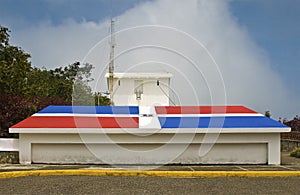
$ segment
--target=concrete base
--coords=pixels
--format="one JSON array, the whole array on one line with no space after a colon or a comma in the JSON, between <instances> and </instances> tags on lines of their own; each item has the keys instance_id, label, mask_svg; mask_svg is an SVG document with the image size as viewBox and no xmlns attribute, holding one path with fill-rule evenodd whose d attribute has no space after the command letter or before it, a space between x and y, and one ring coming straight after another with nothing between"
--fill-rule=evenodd
<instances>
[{"instance_id":1,"label":"concrete base","mask_svg":"<svg viewBox=\"0 0 300 195\"><path fill-rule=\"evenodd\" d=\"M164 132L160 132L153 134L138 133L134 134L128 133L88 133L84 134L72 133L68 134L62 133L57 133L31 134L33 133L20 134L19 145L20 164L42 163L65 164L175 164L275 164L280 164L280 133L223 133L219 134L191 133L168 133L167 129Z\"/></svg>"}]
</instances>

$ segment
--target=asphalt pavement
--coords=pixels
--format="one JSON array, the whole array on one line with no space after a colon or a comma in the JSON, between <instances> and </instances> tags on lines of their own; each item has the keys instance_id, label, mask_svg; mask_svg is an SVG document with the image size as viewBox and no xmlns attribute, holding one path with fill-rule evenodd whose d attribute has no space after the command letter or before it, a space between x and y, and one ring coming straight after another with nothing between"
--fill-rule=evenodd
<instances>
[{"instance_id":1,"label":"asphalt pavement","mask_svg":"<svg viewBox=\"0 0 300 195\"><path fill-rule=\"evenodd\" d=\"M90 176L45 176L41 177L23 177L4 179L0 179L0 190L1 194L281 194L300 194L299 184L300 182L300 177L261 177L257 178L239 177L199 178L181 178L159 177L116 177L106 176L102 177Z\"/></svg>"}]
</instances>

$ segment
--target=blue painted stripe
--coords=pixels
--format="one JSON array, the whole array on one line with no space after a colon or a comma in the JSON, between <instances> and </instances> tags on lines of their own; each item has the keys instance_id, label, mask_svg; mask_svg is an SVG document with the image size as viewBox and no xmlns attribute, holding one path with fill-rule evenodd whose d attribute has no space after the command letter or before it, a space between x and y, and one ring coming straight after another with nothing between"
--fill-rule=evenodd
<instances>
[{"instance_id":1,"label":"blue painted stripe","mask_svg":"<svg viewBox=\"0 0 300 195\"><path fill-rule=\"evenodd\" d=\"M159 117L159 120L162 128L286 128L287 126L279 122L263 116L230 116L226 117Z\"/></svg>"},{"instance_id":2,"label":"blue painted stripe","mask_svg":"<svg viewBox=\"0 0 300 195\"><path fill-rule=\"evenodd\" d=\"M80 114L139 114L139 110L137 106L49 106L44 109L38 112L39 113L58 113L73 114L71 113Z\"/></svg>"}]
</instances>

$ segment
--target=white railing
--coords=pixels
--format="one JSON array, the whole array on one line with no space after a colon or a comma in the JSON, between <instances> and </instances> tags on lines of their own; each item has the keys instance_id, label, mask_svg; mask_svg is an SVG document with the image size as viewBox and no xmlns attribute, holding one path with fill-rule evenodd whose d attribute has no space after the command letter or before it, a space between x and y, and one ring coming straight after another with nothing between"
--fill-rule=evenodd
<instances>
[{"instance_id":1,"label":"white railing","mask_svg":"<svg viewBox=\"0 0 300 195\"><path fill-rule=\"evenodd\" d=\"M19 139L9 138L0 138L0 152L3 151L1 152L6 151L19 151Z\"/></svg>"}]
</instances>

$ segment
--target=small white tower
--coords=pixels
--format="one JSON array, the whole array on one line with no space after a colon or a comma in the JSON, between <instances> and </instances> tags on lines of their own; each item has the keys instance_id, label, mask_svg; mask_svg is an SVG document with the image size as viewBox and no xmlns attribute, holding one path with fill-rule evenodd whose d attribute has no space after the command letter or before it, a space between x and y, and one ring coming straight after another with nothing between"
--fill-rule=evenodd
<instances>
[{"instance_id":1,"label":"small white tower","mask_svg":"<svg viewBox=\"0 0 300 195\"><path fill-rule=\"evenodd\" d=\"M168 106L170 101L169 97L170 87L170 79L173 75L170 73L113 73L113 87L112 102L117 106L122 106L126 105L133 106L146 106L159 105ZM105 75L109 82L109 73Z\"/></svg>"}]
</instances>

